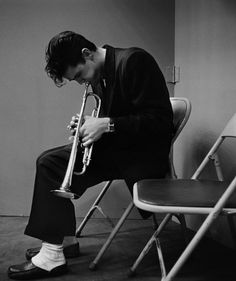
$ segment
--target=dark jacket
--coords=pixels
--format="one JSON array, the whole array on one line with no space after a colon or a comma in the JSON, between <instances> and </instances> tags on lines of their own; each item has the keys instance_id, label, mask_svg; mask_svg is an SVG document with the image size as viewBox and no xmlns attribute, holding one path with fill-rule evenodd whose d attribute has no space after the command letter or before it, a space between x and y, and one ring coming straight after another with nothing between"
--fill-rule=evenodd
<instances>
[{"instance_id":1,"label":"dark jacket","mask_svg":"<svg viewBox=\"0 0 236 281\"><path fill-rule=\"evenodd\" d=\"M166 171L168 157L173 130L173 125L172 123L173 115L168 92L163 74L152 56L142 49L138 48L126 48L128 49L114 48L105 44L106 51L104 70L104 78L106 82L106 88L103 94L102 99L103 115L110 117L114 120L115 128L115 133L104 134L97 145L113 154L115 163L119 166L125 177L135 178L137 176L146 177L150 177Z\"/></svg>"}]
</instances>

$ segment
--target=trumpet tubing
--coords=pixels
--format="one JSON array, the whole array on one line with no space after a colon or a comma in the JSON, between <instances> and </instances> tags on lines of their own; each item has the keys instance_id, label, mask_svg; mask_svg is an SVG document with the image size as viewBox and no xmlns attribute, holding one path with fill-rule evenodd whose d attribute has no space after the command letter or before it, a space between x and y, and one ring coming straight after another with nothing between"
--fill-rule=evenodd
<instances>
[{"instance_id":1,"label":"trumpet tubing","mask_svg":"<svg viewBox=\"0 0 236 281\"><path fill-rule=\"evenodd\" d=\"M71 191L70 188L72 181L73 174L80 175L84 174L90 162L93 148L93 143L88 147L84 147L84 153L82 161L83 166L81 171L74 171L74 167L76 159L78 145L80 144L79 136L79 132L82 125L83 117L87 101L89 97L93 97L95 101L95 106L92 112L92 117L98 117L100 112L101 104L101 100L99 96L92 92L88 92L89 83L85 83L85 89L82 101L82 105L80 110L79 117L76 129L68 164L66 171L65 176L60 188L55 190L51 190L52 193L57 196L70 199L77 199L79 196Z\"/></svg>"}]
</instances>

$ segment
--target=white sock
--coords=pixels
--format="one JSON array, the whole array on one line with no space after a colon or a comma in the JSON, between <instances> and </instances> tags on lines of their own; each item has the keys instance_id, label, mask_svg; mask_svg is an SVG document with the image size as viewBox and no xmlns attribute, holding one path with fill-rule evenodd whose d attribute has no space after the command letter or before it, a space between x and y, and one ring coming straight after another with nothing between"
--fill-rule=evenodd
<instances>
[{"instance_id":1,"label":"white sock","mask_svg":"<svg viewBox=\"0 0 236 281\"><path fill-rule=\"evenodd\" d=\"M58 266L62 265L66 263L65 257L63 251L63 245L52 244L45 242L43 242L39 253L31 259L32 263L36 266L45 270L50 271L54 268Z\"/></svg>"}]
</instances>

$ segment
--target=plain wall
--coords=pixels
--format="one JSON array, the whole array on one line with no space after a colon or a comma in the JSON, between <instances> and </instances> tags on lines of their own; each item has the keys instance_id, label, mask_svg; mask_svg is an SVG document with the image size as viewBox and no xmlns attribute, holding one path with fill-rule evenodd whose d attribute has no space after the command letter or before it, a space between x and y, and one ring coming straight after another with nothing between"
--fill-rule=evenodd
<instances>
[{"instance_id":1,"label":"plain wall","mask_svg":"<svg viewBox=\"0 0 236 281\"><path fill-rule=\"evenodd\" d=\"M53 35L65 30L72 30L83 34L98 45L108 44L120 47L137 46L145 48L156 58L163 71L174 63L174 0L163 1L159 0L51 0L0 0L0 94L1 98L0 107L0 126L1 130L0 147L0 215L29 215L32 195L35 171L35 162L38 155L45 150L60 145L67 143L69 134L66 128L71 118L80 108L83 88L75 83L71 83L59 89L53 83L46 75L44 71L44 53L46 45ZM111 217L119 217L131 198L125 186L122 181L116 181L103 203L105 211L109 211ZM76 216L83 216L97 194L99 188L90 189L76 204ZM173 87L169 85L170 91L173 95Z\"/></svg>"},{"instance_id":2,"label":"plain wall","mask_svg":"<svg viewBox=\"0 0 236 281\"><path fill-rule=\"evenodd\" d=\"M175 96L185 96L192 102L192 112L188 123L175 146L175 160L177 172L180 177L191 177L194 171L219 135L228 121L236 110L236 88L235 84L236 70L236 2L233 0L204 0L194 1L176 0L175 23L175 65L180 66L180 83L176 84L175 89ZM236 154L235 145L235 141L229 141L220 152L220 158L225 178L229 180L235 175ZM229 234L229 229L225 218L221 218L210 231L212 237L228 245L232 245L232 240ZM188 217L188 225L192 228L196 228L204 217ZM207 172L204 176L210 176L215 178L214 170L209 167Z\"/></svg>"}]
</instances>

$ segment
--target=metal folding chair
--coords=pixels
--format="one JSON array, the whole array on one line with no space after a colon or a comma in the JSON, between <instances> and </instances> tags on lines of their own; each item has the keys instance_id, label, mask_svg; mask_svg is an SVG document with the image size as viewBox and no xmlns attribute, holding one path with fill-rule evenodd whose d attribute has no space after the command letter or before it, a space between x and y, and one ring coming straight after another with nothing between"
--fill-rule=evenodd
<instances>
[{"instance_id":1,"label":"metal folding chair","mask_svg":"<svg viewBox=\"0 0 236 281\"><path fill-rule=\"evenodd\" d=\"M173 145L182 130L186 124L189 118L191 111L191 105L188 99L180 97L170 98L173 110L174 116L174 121L173 119L174 127L174 136L172 140L172 146L169 159L169 163L170 167L168 177L176 178L176 174L174 169L172 153L173 149ZM130 213L135 206L132 200L111 232L108 238L100 250L95 258L90 264L89 268L92 270L96 269L98 263L105 252L108 248L112 241ZM111 181L106 184L104 188L101 192L102 195L97 197L99 197L93 205L91 209L92 210L96 209L98 203L102 198L106 191L110 187ZM185 233L186 225L185 221L184 216L176 214L176 218L180 221L183 233ZM79 227L80 232L82 227ZM90 211L89 212L89 216L91 216Z\"/></svg>"},{"instance_id":2,"label":"metal folding chair","mask_svg":"<svg viewBox=\"0 0 236 281\"><path fill-rule=\"evenodd\" d=\"M175 178L176 178L176 175L172 159L173 159L173 145L189 118L189 116L191 112L191 105L189 101L185 98L179 97L171 97L170 99L172 106L174 114L174 120L173 120L175 132L174 130L174 137L173 135L171 150L169 162L170 168L168 177ZM85 226L96 210L100 212L101 214L113 228L115 226L114 225L112 221L109 217L109 216L104 213L102 209L99 205L100 202L111 185L112 183L112 179L111 181L107 181L95 200L91 207L78 227L76 231L76 237L81 237L82 230L83 230ZM128 215L132 209L130 204L129 206L131 207L127 209ZM124 214L126 216L127 216L125 212Z\"/></svg>"},{"instance_id":3,"label":"metal folding chair","mask_svg":"<svg viewBox=\"0 0 236 281\"><path fill-rule=\"evenodd\" d=\"M177 179L143 180L138 182L134 185L133 194L134 205L141 209L156 213L165 213L166 215L156 231L154 233L135 262L130 269L130 276L134 273L138 265L154 243L156 244L158 255L162 276L162 281L170 281L174 278L195 248L206 232L219 215L229 215L229 218L236 213L236 195L234 192L236 188L236 175L231 183L224 181L219 160L217 156L217 151L226 138L236 138L236 113L229 122L194 174L191 179ZM168 274L167 274L164 261L159 237L161 232L167 224L174 213L187 214L209 214L205 220ZM218 180L214 180L198 179L209 161L213 161L215 167ZM231 232L234 238L236 237L235 227L231 220L229 220Z\"/></svg>"}]
</instances>

